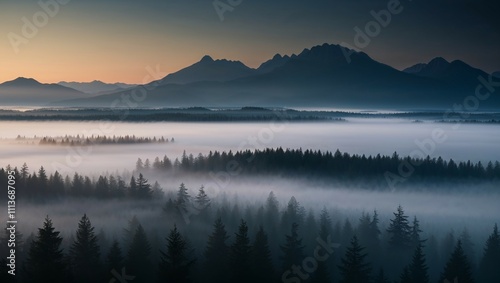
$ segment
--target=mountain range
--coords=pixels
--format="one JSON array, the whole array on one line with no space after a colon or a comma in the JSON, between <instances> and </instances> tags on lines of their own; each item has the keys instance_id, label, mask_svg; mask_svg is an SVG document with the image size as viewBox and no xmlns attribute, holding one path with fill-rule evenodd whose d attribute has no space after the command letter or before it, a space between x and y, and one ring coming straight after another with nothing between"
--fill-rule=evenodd
<instances>
[{"instance_id":1,"label":"mountain range","mask_svg":"<svg viewBox=\"0 0 500 283\"><path fill-rule=\"evenodd\" d=\"M17 79L0 84L0 101L1 105L13 105L20 106L27 105L31 106L36 105L46 105L57 101L75 98L81 98L88 97L88 95L74 89L59 85L60 84L43 84L31 78L18 77Z\"/></svg>"},{"instance_id":2,"label":"mountain range","mask_svg":"<svg viewBox=\"0 0 500 283\"><path fill-rule=\"evenodd\" d=\"M62 81L57 84L71 88L89 94L103 94L115 92L137 86L133 84L117 83L105 83L99 80L95 80L91 82L68 82Z\"/></svg>"},{"instance_id":3,"label":"mountain range","mask_svg":"<svg viewBox=\"0 0 500 283\"><path fill-rule=\"evenodd\" d=\"M380 62L374 60L365 53L349 50L339 45L323 44L290 56L283 56L278 54L255 69L247 67L241 61L215 60L206 55L198 62L163 78L145 85L100 95L69 96L54 103L55 99L50 99L50 105L59 106L100 107L120 106L127 107L132 106L121 103L115 104L125 95L136 93L146 94L145 98L134 102L133 106L138 105L142 107L184 107L195 106L218 107L245 106L314 107L343 107L424 109L447 109L458 103L462 103L467 96L472 95L480 82L477 77L489 78L487 73L458 60L449 62L442 58L436 58L427 63L420 63L401 71ZM500 98L492 95L487 103L482 103L481 108L500 108ZM3 90L0 85L0 98ZM345 60L348 53L350 60Z\"/></svg>"}]
</instances>

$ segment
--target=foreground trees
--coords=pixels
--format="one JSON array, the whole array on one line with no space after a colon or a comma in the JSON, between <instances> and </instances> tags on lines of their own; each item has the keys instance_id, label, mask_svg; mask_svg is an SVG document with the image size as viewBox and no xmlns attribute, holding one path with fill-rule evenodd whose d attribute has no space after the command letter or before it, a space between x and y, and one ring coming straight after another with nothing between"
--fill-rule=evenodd
<instances>
[{"instance_id":1,"label":"foreground trees","mask_svg":"<svg viewBox=\"0 0 500 283\"><path fill-rule=\"evenodd\" d=\"M370 282L371 278L371 269L370 264L365 261L367 254L363 252L364 248L360 246L358 240L356 236L354 236L351 241L351 243L346 252L344 256L341 260L341 264L339 267L341 275L340 283L361 283Z\"/></svg>"},{"instance_id":2,"label":"foreground trees","mask_svg":"<svg viewBox=\"0 0 500 283\"><path fill-rule=\"evenodd\" d=\"M349 223L343 219L338 219L338 225L332 226L329 213L325 208L321 211L318 221L308 216L303 228L294 222L284 231L278 227L270 234L260 224L265 223L266 211L261 207L252 212L248 207L242 214L237 207L229 210L237 215L228 214L216 201L211 203L218 208L213 227L206 227L196 219L189 225L175 225L169 230L162 230L162 223L147 223L150 230L146 231L136 217L131 218L122 240L107 241L103 235L97 236L89 218L85 213L79 221L76 233L64 241L48 216L36 235L30 236L25 240L30 246L25 262L19 261L18 277L1 277L3 282L12 282L14 278L21 282L111 282L118 282L125 277L134 282L204 282L208 283L251 282L301 282L324 283L385 283L389 282L408 283L450 282L481 283L499 282L500 236L496 225L486 241L483 254L478 265L480 273L475 274L471 268L472 259L468 257L461 239L456 242L454 237L445 237L452 245L452 250L443 249L445 264L433 262L440 275L430 273L427 259L432 258L433 251L424 247L424 242L420 238L420 227L415 219L412 226L407 223L402 207L398 207L394 217L387 225L389 232L379 239L378 217L376 212L373 217L363 213L357 226L345 225L343 229L340 223ZM388 252L371 255L369 248L358 239L359 234L368 245L381 246L380 250L384 251L394 243L390 233L398 231L397 227L406 227L409 243L418 245L404 261L404 266L396 269L392 264L393 258L386 258ZM280 214L303 210L295 199L291 202L293 209L287 206ZM339 248L337 239L345 238L347 234L352 235L349 243ZM273 252L270 246L270 239L282 244L279 252ZM320 236L311 242L303 242L305 232ZM240 218L239 224L229 224L227 229L224 223L232 223L234 217L244 216L248 221ZM427 244L437 251L432 237ZM282 217L282 221L288 222L292 218ZM166 239L161 239L161 234L167 234ZM63 245L69 251L64 254ZM187 191L180 196L188 197ZM230 238L228 231L234 232ZM0 270L5 273L5 266Z\"/></svg>"},{"instance_id":3,"label":"foreground trees","mask_svg":"<svg viewBox=\"0 0 500 283\"><path fill-rule=\"evenodd\" d=\"M169 282L186 283L191 282L190 273L190 269L194 263L194 260L190 259L189 254L189 250L187 241L183 239L176 226L174 224L174 227L167 238L167 249L165 252L161 252L161 256L159 268L159 282Z\"/></svg>"},{"instance_id":4,"label":"foreground trees","mask_svg":"<svg viewBox=\"0 0 500 283\"><path fill-rule=\"evenodd\" d=\"M488 238L484 249L484 253L480 263L479 270L479 274L480 282L500 282L500 236L497 224L495 224L492 234Z\"/></svg>"},{"instance_id":5,"label":"foreground trees","mask_svg":"<svg viewBox=\"0 0 500 283\"><path fill-rule=\"evenodd\" d=\"M472 277L470 263L468 259L463 250L461 241L459 240L450 258L447 263L445 268L440 278L440 282L445 282L446 279L449 282L453 282L456 280L461 283L473 283L474 281Z\"/></svg>"},{"instance_id":6,"label":"foreground trees","mask_svg":"<svg viewBox=\"0 0 500 283\"><path fill-rule=\"evenodd\" d=\"M94 232L94 228L86 214L82 218L79 223L75 241L70 248L71 267L75 282L98 282L102 277L102 272L100 262L100 248L97 241L97 238Z\"/></svg>"},{"instance_id":7,"label":"foreground trees","mask_svg":"<svg viewBox=\"0 0 500 283\"><path fill-rule=\"evenodd\" d=\"M68 281L67 263L64 258L63 251L60 247L63 239L55 229L50 218L47 216L43 224L43 227L38 229L38 233L35 240L31 243L25 268L26 268L26 282L36 282L40 283L59 282L63 283Z\"/></svg>"}]
</instances>

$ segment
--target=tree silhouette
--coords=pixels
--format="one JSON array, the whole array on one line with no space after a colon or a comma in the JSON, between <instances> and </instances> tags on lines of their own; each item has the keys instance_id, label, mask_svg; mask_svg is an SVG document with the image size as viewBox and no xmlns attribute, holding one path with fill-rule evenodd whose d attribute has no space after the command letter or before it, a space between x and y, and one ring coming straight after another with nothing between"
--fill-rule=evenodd
<instances>
[{"instance_id":1,"label":"tree silhouette","mask_svg":"<svg viewBox=\"0 0 500 283\"><path fill-rule=\"evenodd\" d=\"M479 274L480 282L500 282L500 236L497 224L495 224L492 234L488 238L484 248L484 252L482 258L480 262L479 270Z\"/></svg>"},{"instance_id":2,"label":"tree silhouette","mask_svg":"<svg viewBox=\"0 0 500 283\"><path fill-rule=\"evenodd\" d=\"M472 277L470 265L469 261L463 250L461 241L458 242L450 258L447 263L443 272L441 276L440 282L444 282L446 280L453 283L456 278L460 283L473 283L474 281Z\"/></svg>"},{"instance_id":3,"label":"tree silhouette","mask_svg":"<svg viewBox=\"0 0 500 283\"><path fill-rule=\"evenodd\" d=\"M38 229L38 232L35 240L31 242L31 244L26 265L27 282L37 282L41 283L58 282L66 282L67 278L67 267L64 261L63 251L60 247L63 239L59 236L60 232L55 231L51 219L47 216L43 224L43 227Z\"/></svg>"},{"instance_id":4,"label":"tree silhouette","mask_svg":"<svg viewBox=\"0 0 500 283\"><path fill-rule=\"evenodd\" d=\"M229 282L228 271L229 258L228 257L229 249L225 242L229 238L225 229L226 228L219 217L215 222L213 226L213 233L209 236L206 248L204 254L205 257L204 272L206 276L207 282L220 282L222 283Z\"/></svg>"},{"instance_id":5,"label":"tree silhouette","mask_svg":"<svg viewBox=\"0 0 500 283\"><path fill-rule=\"evenodd\" d=\"M399 249L406 249L411 247L412 241L411 237L412 233L412 229L408 221L408 216L405 215L402 207L398 205L397 211L394 215L394 219L390 219L390 224L387 230L390 236L389 244L394 248Z\"/></svg>"},{"instance_id":6,"label":"tree silhouette","mask_svg":"<svg viewBox=\"0 0 500 283\"><path fill-rule=\"evenodd\" d=\"M339 267L341 278L340 283L363 283L370 282L370 275L371 271L370 264L365 261L367 254L363 253L364 248L360 246L358 242L358 238L354 236L351 241L351 243L346 252L344 256L341 260L341 264Z\"/></svg>"},{"instance_id":7,"label":"tree silhouette","mask_svg":"<svg viewBox=\"0 0 500 283\"><path fill-rule=\"evenodd\" d=\"M230 264L231 282L251 282L251 266L250 262L251 258L251 250L250 241L248 235L248 227L245 221L241 220L237 233L235 233L235 242L231 245L230 250Z\"/></svg>"},{"instance_id":8,"label":"tree silhouette","mask_svg":"<svg viewBox=\"0 0 500 283\"><path fill-rule=\"evenodd\" d=\"M115 238L106 257L106 268L107 272L109 272L113 270L120 271L123 267L124 262L124 258L122 254L122 251L117 240Z\"/></svg>"},{"instance_id":9,"label":"tree silhouette","mask_svg":"<svg viewBox=\"0 0 500 283\"><path fill-rule=\"evenodd\" d=\"M210 199L206 193L203 186L201 186L199 190L197 196L196 194L195 200L196 208L199 210L200 214L204 215L206 214L208 209L210 206Z\"/></svg>"},{"instance_id":10,"label":"tree silhouette","mask_svg":"<svg viewBox=\"0 0 500 283\"><path fill-rule=\"evenodd\" d=\"M190 269L195 261L189 258L188 243L183 238L174 224L174 228L170 232L167 238L167 250L161 253L159 268L159 282L171 282L186 283L191 282L190 275Z\"/></svg>"},{"instance_id":11,"label":"tree silhouette","mask_svg":"<svg viewBox=\"0 0 500 283\"><path fill-rule=\"evenodd\" d=\"M281 246L281 249L283 253L283 265L284 263L283 269L286 270L290 269L294 265L300 265L304 257L303 251L304 247L302 244L302 239L299 238L298 233L298 227L299 227L297 223L292 223L291 228L291 234L286 236L286 240L285 245Z\"/></svg>"},{"instance_id":12,"label":"tree silhouette","mask_svg":"<svg viewBox=\"0 0 500 283\"><path fill-rule=\"evenodd\" d=\"M177 198L175 204L179 213L183 215L188 212L188 208L190 196L189 197L188 191L184 184L185 183L181 183L178 190L177 194Z\"/></svg>"},{"instance_id":13,"label":"tree silhouette","mask_svg":"<svg viewBox=\"0 0 500 283\"><path fill-rule=\"evenodd\" d=\"M137 281L142 282L149 282L152 276L150 259L149 258L151 250L151 247L143 228L140 224L137 228L131 244L128 251L125 265L128 274L135 276Z\"/></svg>"},{"instance_id":14,"label":"tree silhouette","mask_svg":"<svg viewBox=\"0 0 500 283\"><path fill-rule=\"evenodd\" d=\"M255 237L255 240L252 246L251 253L252 277L252 282L263 282L263 283L275 281L274 269L271 256L271 252L268 245L268 238L261 225Z\"/></svg>"},{"instance_id":15,"label":"tree silhouette","mask_svg":"<svg viewBox=\"0 0 500 283\"><path fill-rule=\"evenodd\" d=\"M311 283L326 283L331 282L330 274L329 270L330 270L329 266L333 266L332 259L334 259L329 257L325 260L318 260L318 265L316 271L312 274ZM327 242L328 238L332 238L332 233L331 220L325 207L320 213L319 224L319 236L323 242Z\"/></svg>"},{"instance_id":16,"label":"tree silhouette","mask_svg":"<svg viewBox=\"0 0 500 283\"><path fill-rule=\"evenodd\" d=\"M422 248L422 244L420 243L417 247L413 256L412 261L409 267L409 272L411 280L411 282L428 283L429 281L428 269L425 258Z\"/></svg>"},{"instance_id":17,"label":"tree silhouette","mask_svg":"<svg viewBox=\"0 0 500 283\"><path fill-rule=\"evenodd\" d=\"M97 238L94 232L94 228L85 213L79 223L75 242L71 245L70 254L73 274L75 282L95 282L100 280L101 276L100 253L100 249Z\"/></svg>"},{"instance_id":18,"label":"tree silhouette","mask_svg":"<svg viewBox=\"0 0 500 283\"><path fill-rule=\"evenodd\" d=\"M425 242L425 240L422 240L420 235L422 232L422 230L420 228L420 223L416 216L414 216L414 217L411 228L410 236L413 248L417 248L417 247Z\"/></svg>"},{"instance_id":19,"label":"tree silhouette","mask_svg":"<svg viewBox=\"0 0 500 283\"><path fill-rule=\"evenodd\" d=\"M151 186L148 182L148 180L144 178L144 177L141 172L139 175L139 176L136 181L136 189L137 197L140 199L150 199L151 197L152 192L151 190Z\"/></svg>"}]
</instances>

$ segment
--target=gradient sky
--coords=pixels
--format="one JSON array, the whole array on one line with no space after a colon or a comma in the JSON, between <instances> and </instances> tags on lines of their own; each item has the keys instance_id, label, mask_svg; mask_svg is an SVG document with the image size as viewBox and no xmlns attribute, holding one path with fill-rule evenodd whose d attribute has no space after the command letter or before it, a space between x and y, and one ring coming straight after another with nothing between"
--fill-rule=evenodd
<instances>
[{"instance_id":1,"label":"gradient sky","mask_svg":"<svg viewBox=\"0 0 500 283\"><path fill-rule=\"evenodd\" d=\"M307 48L324 43L347 43L354 47L355 26L363 28L367 22L373 19L369 12L386 8L389 1L375 0L317 0L313 1L293 0L245 0L231 12L226 12L222 22L213 6L213 0L70 0L67 4L59 6L59 11L25 44L19 45L19 53L15 53L8 35L12 33L22 36L23 16L33 23L33 15L42 10L36 0L0 0L0 83L20 76L37 78L40 82L79 81L90 81L96 79L109 82L141 83L152 80L146 69L159 67L163 76L200 60L203 55L208 54L215 58L224 58L241 61L251 67L256 67L277 53L285 54L298 53ZM392 17L390 24L374 37L366 48L360 49L375 59L399 69L440 56L448 60L459 59L488 72L500 71L500 11L498 1L472 0L401 0L402 12ZM46 3L57 0L40 0Z\"/></svg>"}]
</instances>

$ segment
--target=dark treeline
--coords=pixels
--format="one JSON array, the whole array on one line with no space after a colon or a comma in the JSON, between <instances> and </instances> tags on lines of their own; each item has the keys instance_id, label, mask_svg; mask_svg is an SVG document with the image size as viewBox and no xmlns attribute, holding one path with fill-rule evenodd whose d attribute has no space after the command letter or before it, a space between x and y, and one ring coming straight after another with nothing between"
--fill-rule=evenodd
<instances>
[{"instance_id":1,"label":"dark treeline","mask_svg":"<svg viewBox=\"0 0 500 283\"><path fill-rule=\"evenodd\" d=\"M57 170L52 174L48 174L43 166L37 171L30 173L28 166L25 164L19 169L8 166L4 169L0 167L0 183L7 184L8 178L8 172L12 171L16 181L15 186L17 191L16 196L22 198L26 201L35 201L55 200L64 197L91 197L101 199L119 198L142 199L149 199L163 196L163 192L158 182L151 183L140 173L137 177L133 176L129 179L125 180L120 176L111 175L107 176L100 175L96 179L76 173L70 177L69 175L63 176ZM7 194L1 194L0 199L7 199Z\"/></svg>"},{"instance_id":2,"label":"dark treeline","mask_svg":"<svg viewBox=\"0 0 500 283\"><path fill-rule=\"evenodd\" d=\"M151 143L165 143L174 142L174 138L169 139L162 136L158 138L154 137L153 138L147 137L136 137L135 135L115 136L98 135L94 136L94 135L87 137L83 135L58 137L54 137L46 136L39 138L36 137L32 138L21 137L19 134L15 141L23 142L27 142L35 140L38 140L40 145L63 145L76 146L81 145L104 144L128 144Z\"/></svg>"},{"instance_id":3,"label":"dark treeline","mask_svg":"<svg viewBox=\"0 0 500 283\"><path fill-rule=\"evenodd\" d=\"M487 122L500 120L500 113L473 113L453 112L449 113L437 111L431 112L403 112L387 113L369 112L322 111L283 109L284 108L272 109L257 107L245 107L238 109L225 108L217 109L212 109L201 107L191 107L189 108L139 109L113 108L51 109L39 109L24 111L0 110L0 120L72 120L76 121L87 120L136 121L140 122L155 121L250 121L281 120L297 121L304 120L341 120L347 118L389 118L422 119L433 121L464 123L468 121Z\"/></svg>"},{"instance_id":4,"label":"dark treeline","mask_svg":"<svg viewBox=\"0 0 500 283\"><path fill-rule=\"evenodd\" d=\"M342 121L343 119L336 114L332 115L327 112L303 111L290 110L284 109L276 110L254 107L246 107L239 109L224 109L214 110L198 107L193 108L181 109L124 109L120 108L114 109L84 109L64 110L40 109L22 112L8 111L0 111L0 120L20 120L24 121L41 120L81 121L98 120L140 122L163 121L184 122L210 122L253 121Z\"/></svg>"},{"instance_id":5,"label":"dark treeline","mask_svg":"<svg viewBox=\"0 0 500 283\"><path fill-rule=\"evenodd\" d=\"M439 241L440 235L430 235L423 232L417 217L410 218L400 205L383 227L376 211L362 214L355 222L330 212L325 207L319 214L306 210L293 196L283 208L274 194L270 193L265 203L244 207L237 203L219 202L212 200L201 187L196 195L190 196L186 187L182 183L177 191L167 193L167 201L159 211L165 221L155 223L150 230L136 217L131 218L119 238L107 238L103 232L97 233L87 214L80 218L75 234L64 247L63 242L67 236L58 233L57 226L48 216L36 233L23 240L23 235L18 232L16 240L18 251L16 277L6 274L8 267L2 249L1 282L119 282L124 275L132 282L254 282L380 283L384 282L413 283L475 282L482 283L500 282L500 236L496 224L485 242L479 245L484 250L476 255L469 233L466 229L459 235L448 233ZM8 232L1 237L1 246L5 250Z\"/></svg>"},{"instance_id":6,"label":"dark treeline","mask_svg":"<svg viewBox=\"0 0 500 283\"><path fill-rule=\"evenodd\" d=\"M172 160L166 156L162 158L157 157L149 167L145 168L141 159L137 159L136 170L153 169L158 171L173 172L226 172L232 174L255 174L293 176L328 177L340 180L361 180L372 179L382 181L404 179L412 167L411 180L447 180L500 180L500 162L490 162L484 166L481 162L456 162L451 159L447 161L440 157L432 158L428 156L424 158L400 157L396 152L391 156L380 156L351 155L347 153L341 153L338 149L335 153L324 151L284 149L280 148L270 148L262 150L229 152L211 152L207 155L199 155L195 157L191 154L184 153L180 159Z\"/></svg>"}]
</instances>

